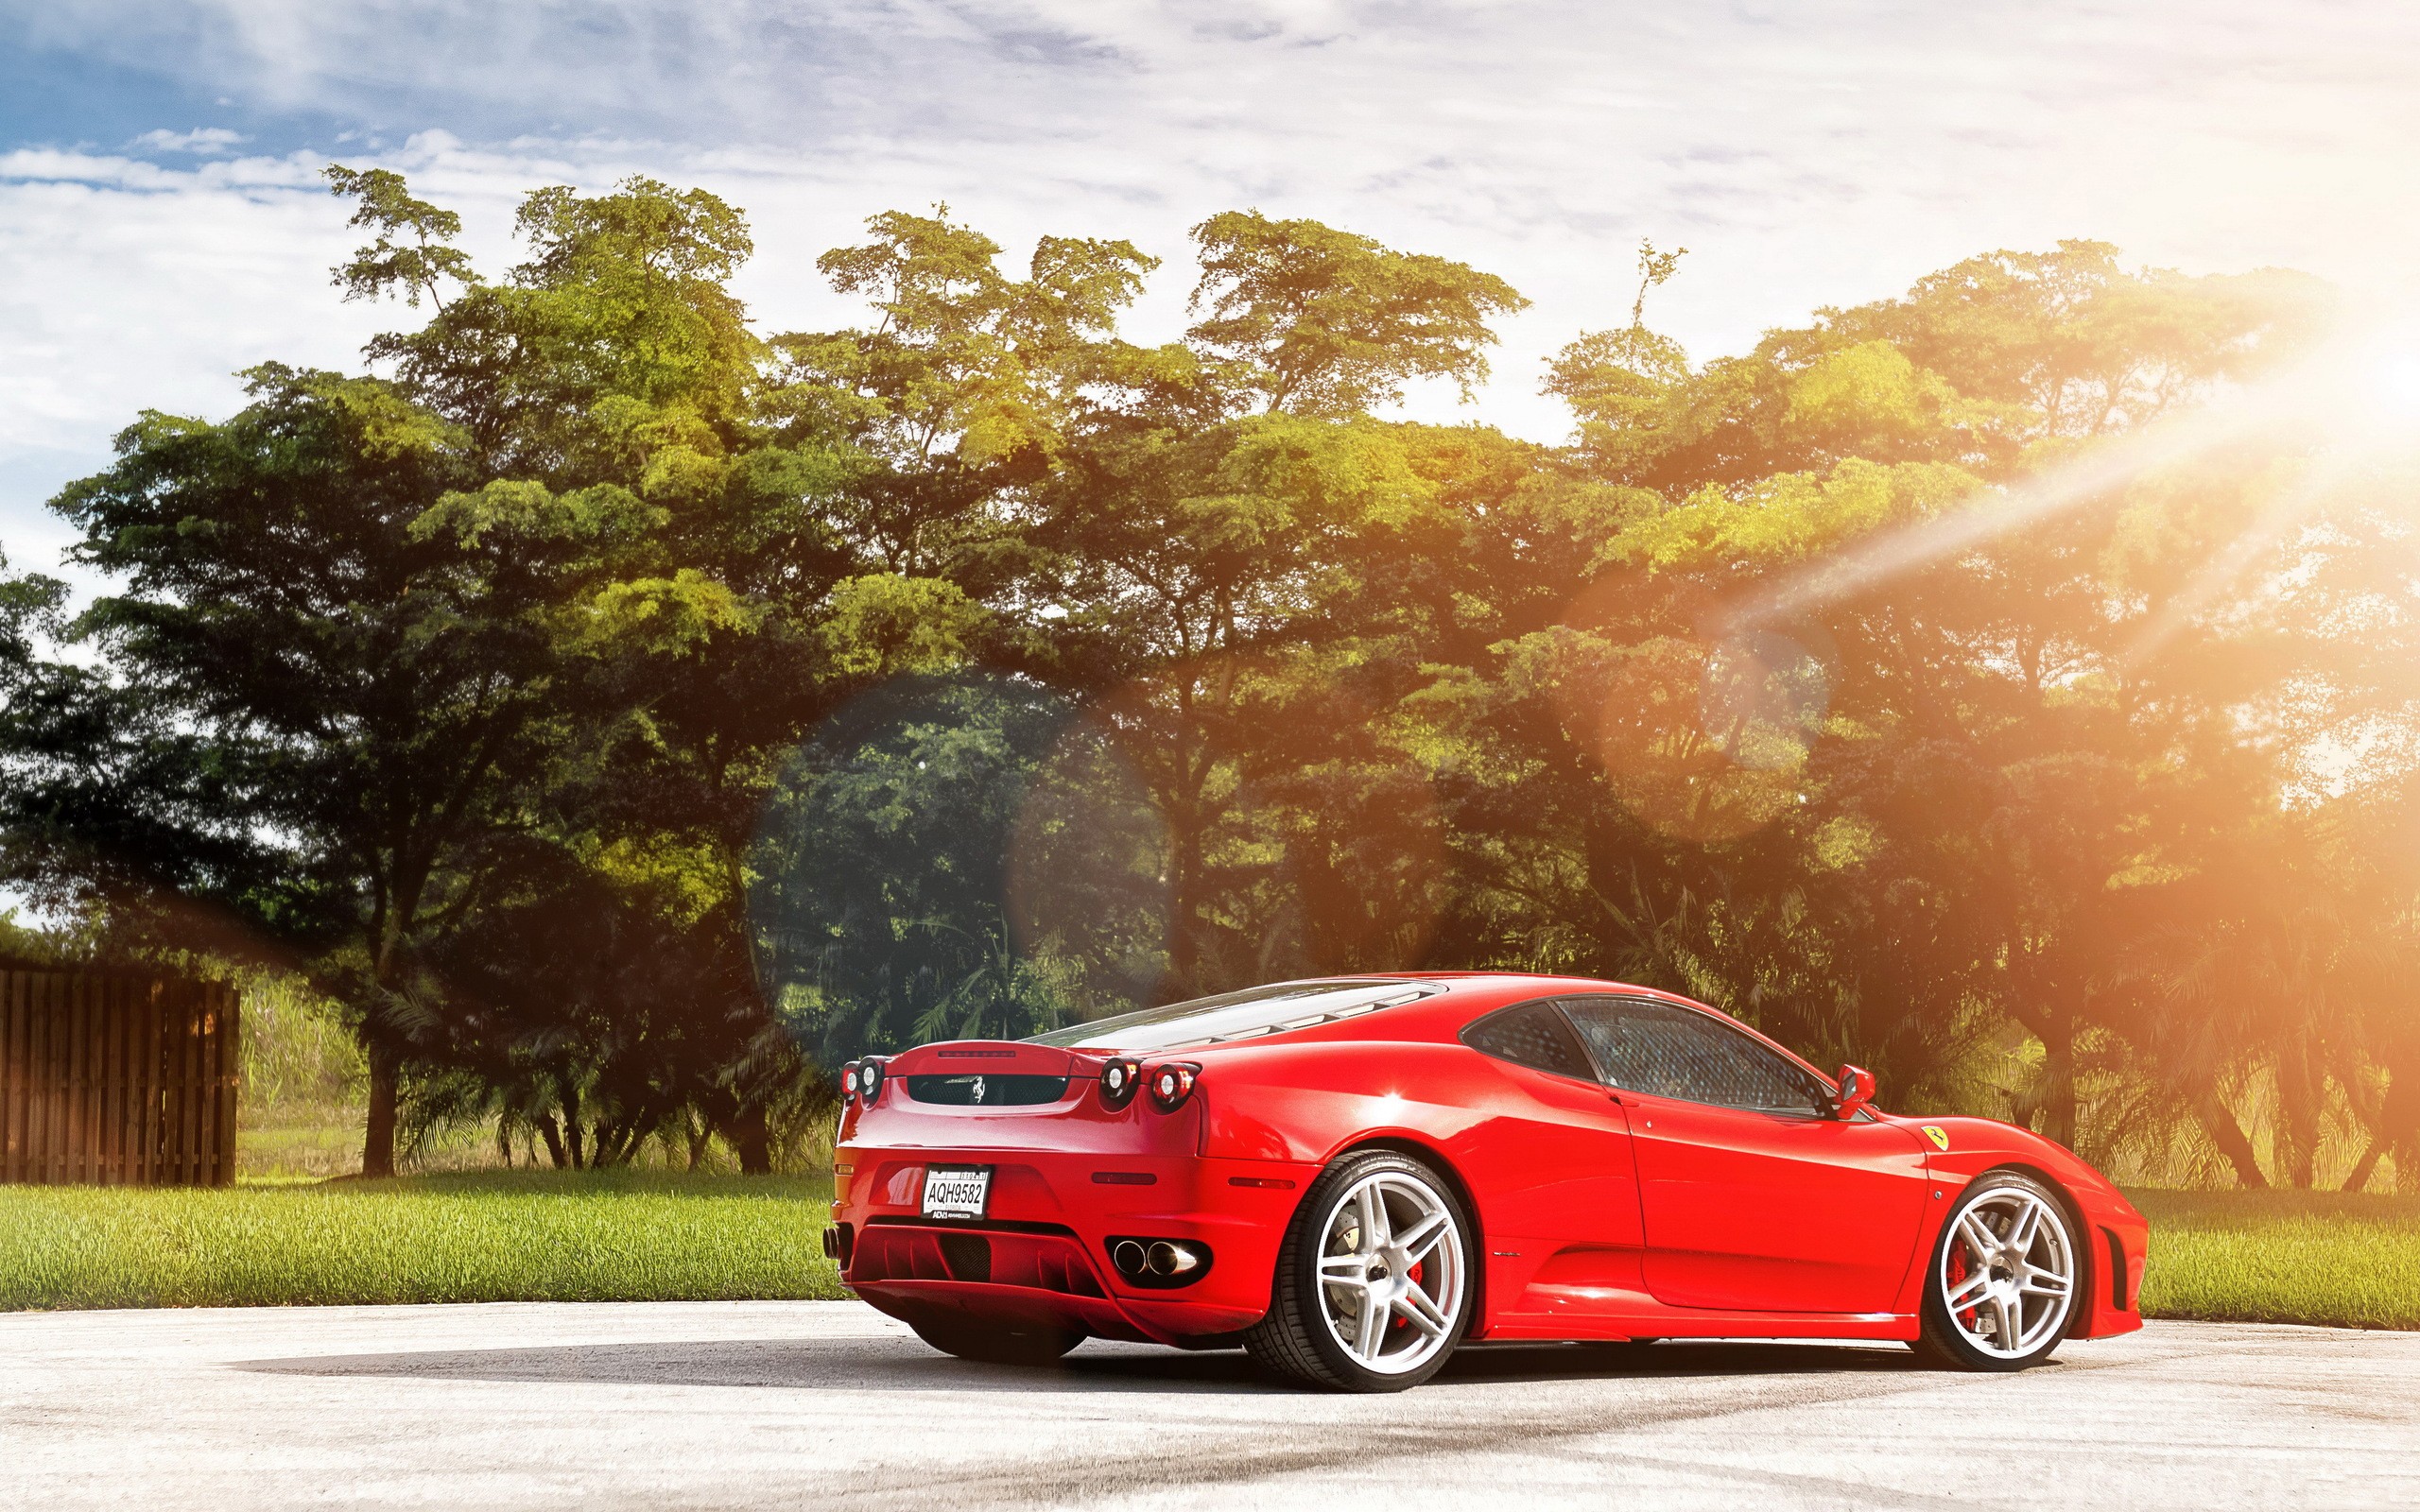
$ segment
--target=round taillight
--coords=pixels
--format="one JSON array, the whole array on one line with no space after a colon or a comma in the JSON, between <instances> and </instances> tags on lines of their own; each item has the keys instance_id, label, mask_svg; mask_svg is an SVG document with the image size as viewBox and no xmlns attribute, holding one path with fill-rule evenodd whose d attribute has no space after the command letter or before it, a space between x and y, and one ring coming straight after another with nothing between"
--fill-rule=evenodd
<instances>
[{"instance_id":1,"label":"round taillight","mask_svg":"<svg viewBox=\"0 0 2420 1512\"><path fill-rule=\"evenodd\" d=\"M858 1062L853 1060L844 1066L841 1073L841 1091L844 1100L853 1099L856 1093Z\"/></svg>"},{"instance_id":2,"label":"round taillight","mask_svg":"<svg viewBox=\"0 0 2420 1512\"><path fill-rule=\"evenodd\" d=\"M871 1106L878 1098L884 1080L884 1070L882 1060L868 1057L857 1065L857 1091L860 1102Z\"/></svg>"},{"instance_id":3,"label":"round taillight","mask_svg":"<svg viewBox=\"0 0 2420 1512\"><path fill-rule=\"evenodd\" d=\"M1193 1090L1201 1068L1192 1063L1170 1063L1154 1069L1150 1077L1150 1095L1154 1106L1163 1112L1173 1111L1186 1100Z\"/></svg>"},{"instance_id":4,"label":"round taillight","mask_svg":"<svg viewBox=\"0 0 2420 1512\"><path fill-rule=\"evenodd\" d=\"M1143 1082L1143 1070L1137 1061L1122 1058L1113 1060L1104 1065L1100 1074L1101 1099L1105 1107L1114 1109L1121 1108L1131 1101Z\"/></svg>"}]
</instances>

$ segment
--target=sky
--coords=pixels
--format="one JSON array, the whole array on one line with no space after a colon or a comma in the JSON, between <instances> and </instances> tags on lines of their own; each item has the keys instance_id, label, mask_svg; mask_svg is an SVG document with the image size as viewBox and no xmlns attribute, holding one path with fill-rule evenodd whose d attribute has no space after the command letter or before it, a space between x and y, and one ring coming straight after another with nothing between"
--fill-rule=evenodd
<instances>
[{"instance_id":1,"label":"sky","mask_svg":"<svg viewBox=\"0 0 2420 1512\"><path fill-rule=\"evenodd\" d=\"M1187 227L1228 207L1313 217L1503 275L1535 302L1504 323L1493 379L1467 408L1449 390L1414 393L1408 410L1556 439L1568 421L1537 388L1544 359L1581 332L1627 320L1640 238L1690 250L1648 314L1701 357L1734 352L1819 308L1886 297L1967 254L2084 236L2118 243L2130 262L2211 273L2286 265L2326 276L2380 317L2420 301L2420 7L2385 0L1629 3L1625 0L886 0L530 3L520 0L0 0L0 545L15 567L57 571L71 536L43 506L60 484L105 464L112 436L145 407L218 417L241 402L235 369L263 359L356 368L361 341L408 312L338 301L327 271L358 240L316 175L327 162L394 167L467 219L466 244L493 267L508 260L518 196L549 182L598 189L632 172L713 188L749 212L759 253L739 285L768 333L851 319L811 266L875 211L945 203L1022 258L1038 233L1127 237L1165 260L1129 334L1162 340L1184 326Z\"/></svg>"}]
</instances>

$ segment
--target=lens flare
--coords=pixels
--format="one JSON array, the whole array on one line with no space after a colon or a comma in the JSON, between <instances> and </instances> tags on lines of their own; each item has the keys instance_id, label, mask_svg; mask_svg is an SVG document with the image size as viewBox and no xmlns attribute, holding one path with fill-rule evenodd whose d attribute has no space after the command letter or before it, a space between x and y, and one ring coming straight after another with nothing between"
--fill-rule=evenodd
<instances>
[{"instance_id":1,"label":"lens flare","mask_svg":"<svg viewBox=\"0 0 2420 1512\"><path fill-rule=\"evenodd\" d=\"M1708 740L1736 765L1757 772L1793 771L1805 762L1828 708L1833 671L1799 642L1773 631L1756 630L1728 636L1708 653L1701 686L1700 723Z\"/></svg>"},{"instance_id":2,"label":"lens flare","mask_svg":"<svg viewBox=\"0 0 2420 1512\"><path fill-rule=\"evenodd\" d=\"M1620 662L1603 688L1596 711L1596 752L1616 795L1637 822L1673 838L1707 845L1741 838L1777 820L1797 803L1797 771L1806 751L1793 710L1803 707L1803 694L1776 693L1771 671L1753 644L1729 650L1674 638L1647 644ZM1735 757L1735 749L1771 764L1753 766ZM1708 730L1710 705L1720 731ZM1774 658L1796 668L1787 655Z\"/></svg>"},{"instance_id":3,"label":"lens flare","mask_svg":"<svg viewBox=\"0 0 2420 1512\"><path fill-rule=\"evenodd\" d=\"M2401 352L2389 354L2380 364L2378 392L2386 405L2411 421L2420 421L2420 352Z\"/></svg>"}]
</instances>

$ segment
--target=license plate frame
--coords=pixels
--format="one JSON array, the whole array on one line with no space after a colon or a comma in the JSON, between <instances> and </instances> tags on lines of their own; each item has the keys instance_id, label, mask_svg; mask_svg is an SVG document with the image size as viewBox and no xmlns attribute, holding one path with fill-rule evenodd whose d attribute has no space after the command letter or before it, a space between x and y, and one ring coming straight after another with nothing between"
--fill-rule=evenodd
<instances>
[{"instance_id":1,"label":"license plate frame","mask_svg":"<svg viewBox=\"0 0 2420 1512\"><path fill-rule=\"evenodd\" d=\"M925 1167L919 1211L924 1218L941 1221L980 1221L987 1215L990 1188L995 1166L966 1164L938 1164Z\"/></svg>"}]
</instances>

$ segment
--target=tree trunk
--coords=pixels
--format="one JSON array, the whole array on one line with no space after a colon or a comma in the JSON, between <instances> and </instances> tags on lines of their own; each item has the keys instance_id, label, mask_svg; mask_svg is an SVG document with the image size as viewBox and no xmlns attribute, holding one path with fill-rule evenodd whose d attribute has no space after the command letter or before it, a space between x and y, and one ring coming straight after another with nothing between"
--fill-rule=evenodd
<instances>
[{"instance_id":1,"label":"tree trunk","mask_svg":"<svg viewBox=\"0 0 2420 1512\"><path fill-rule=\"evenodd\" d=\"M2259 1166L2255 1149L2232 1112L2214 1093L2206 1093L2195 1101L2195 1116L2233 1167L2239 1184L2247 1190L2266 1190L2269 1184Z\"/></svg>"},{"instance_id":2,"label":"tree trunk","mask_svg":"<svg viewBox=\"0 0 2420 1512\"><path fill-rule=\"evenodd\" d=\"M1177 1000L1198 995L1206 990L1198 980L1201 965L1199 902L1200 836L1189 809L1180 813L1167 807L1163 812L1168 827L1170 877L1169 984L1162 990Z\"/></svg>"},{"instance_id":3,"label":"tree trunk","mask_svg":"<svg viewBox=\"0 0 2420 1512\"><path fill-rule=\"evenodd\" d=\"M2277 1067L2279 1140L2276 1154L2287 1181L2296 1190L2309 1191L2315 1184L2315 1164L2321 1098L2325 1090L2311 1068L2308 1045L2298 1045L2280 1057Z\"/></svg>"},{"instance_id":4,"label":"tree trunk","mask_svg":"<svg viewBox=\"0 0 2420 1512\"><path fill-rule=\"evenodd\" d=\"M2072 1151L2077 1141L2078 1108L2074 1078L2073 1023L2066 1013L2045 1018L2034 1031L2046 1047L2040 1106L2046 1137Z\"/></svg>"},{"instance_id":5,"label":"tree trunk","mask_svg":"<svg viewBox=\"0 0 2420 1512\"><path fill-rule=\"evenodd\" d=\"M392 1055L372 1046L369 1055L369 1103L361 1176L372 1178L391 1177L394 1174L398 1092L397 1074Z\"/></svg>"},{"instance_id":6,"label":"tree trunk","mask_svg":"<svg viewBox=\"0 0 2420 1512\"><path fill-rule=\"evenodd\" d=\"M576 1088L566 1088L560 1098L562 1124L572 1168L580 1169L591 1163L586 1158L584 1131L580 1119L580 1100Z\"/></svg>"},{"instance_id":7,"label":"tree trunk","mask_svg":"<svg viewBox=\"0 0 2420 1512\"><path fill-rule=\"evenodd\" d=\"M687 1168L693 1172L700 1169L709 1146L712 1130L711 1125L702 1116L691 1115L683 1128L687 1150Z\"/></svg>"},{"instance_id":8,"label":"tree trunk","mask_svg":"<svg viewBox=\"0 0 2420 1512\"><path fill-rule=\"evenodd\" d=\"M2385 1141L2374 1135L2369 1140L2362 1154L2339 1190L2349 1193L2362 1192L2366 1188L2385 1149Z\"/></svg>"},{"instance_id":9,"label":"tree trunk","mask_svg":"<svg viewBox=\"0 0 2420 1512\"><path fill-rule=\"evenodd\" d=\"M566 1168L569 1162L563 1141L556 1119L552 1113L541 1114L537 1122L537 1128L546 1146L553 1167L560 1170Z\"/></svg>"},{"instance_id":10,"label":"tree trunk","mask_svg":"<svg viewBox=\"0 0 2420 1512\"><path fill-rule=\"evenodd\" d=\"M724 1125L725 1137L733 1146L744 1174L764 1175L771 1173L770 1138L766 1115L760 1107L743 1109Z\"/></svg>"}]
</instances>

